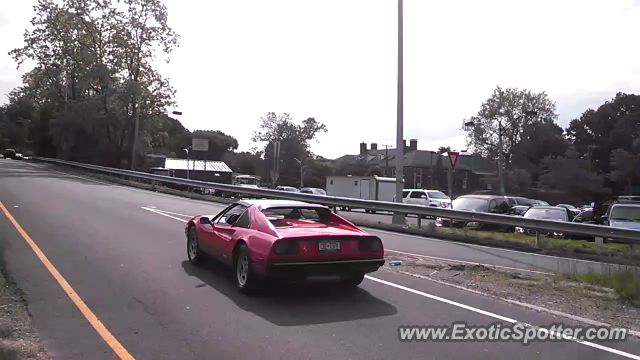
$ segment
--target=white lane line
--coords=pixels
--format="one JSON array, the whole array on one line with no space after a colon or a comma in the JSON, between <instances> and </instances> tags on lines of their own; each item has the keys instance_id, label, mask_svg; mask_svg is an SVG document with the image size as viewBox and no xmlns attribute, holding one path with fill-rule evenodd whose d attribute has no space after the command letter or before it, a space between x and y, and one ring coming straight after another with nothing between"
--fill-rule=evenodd
<instances>
[{"instance_id":1,"label":"white lane line","mask_svg":"<svg viewBox=\"0 0 640 360\"><path fill-rule=\"evenodd\" d=\"M557 337L562 336L562 338L571 341L628 358L636 360L640 360L640 356L628 353L615 349L589 342L566 336L564 334L556 332L552 332L547 329L539 328L536 326L503 316L466 305L410 288L366 275L365 278L389 286L428 298L461 308L509 323L521 323L528 327L535 328L542 332L549 333ZM142 207L142 209L170 218L184 222L185 220L161 212L153 209Z\"/></svg>"},{"instance_id":2,"label":"white lane line","mask_svg":"<svg viewBox=\"0 0 640 360\"><path fill-rule=\"evenodd\" d=\"M543 254L525 252L521 251L493 247L481 245L461 243L447 240L443 240L425 236L414 235L401 233L390 231L371 228L365 226L361 226L361 228L366 229L373 232L378 232L396 236L405 237L409 237L422 240L440 242L449 244L458 245L474 248L483 248L492 250L497 251L506 252L510 252L527 255L534 256L546 257L561 260L577 262L593 263L594 264L602 265L603 263L595 261L576 259L567 258Z\"/></svg>"},{"instance_id":3,"label":"white lane line","mask_svg":"<svg viewBox=\"0 0 640 360\"><path fill-rule=\"evenodd\" d=\"M146 207L140 207L143 209L160 215L177 220L185 223L189 221L181 218L180 218L167 214L164 213L157 210Z\"/></svg>"},{"instance_id":4,"label":"white lane line","mask_svg":"<svg viewBox=\"0 0 640 360\"><path fill-rule=\"evenodd\" d=\"M172 215L181 216L190 218L194 217L193 215L189 215L172 212L167 211L163 210L160 210L154 207L145 207L148 209L152 209L156 211L157 212L159 212Z\"/></svg>"},{"instance_id":5,"label":"white lane line","mask_svg":"<svg viewBox=\"0 0 640 360\"><path fill-rule=\"evenodd\" d=\"M544 328L540 328L536 326L503 316L466 305L443 298L407 287L366 275L365 278L389 286L418 295L464 309L513 324L520 323L528 327L534 328L543 333L552 334L557 337L562 337L563 339L572 341L584 345L635 360L640 360L640 356L586 341L578 339L574 337L570 337L558 332L554 332Z\"/></svg>"},{"instance_id":6,"label":"white lane line","mask_svg":"<svg viewBox=\"0 0 640 360\"><path fill-rule=\"evenodd\" d=\"M384 250L387 251L407 255L434 260L452 262L464 264L485 266L486 267L491 267L504 269L518 271L522 271L540 274L547 275L553 275L553 273L537 271L533 270L518 268L503 266L499 265L487 264L477 262L473 262L436 257L418 254L389 249L385 248Z\"/></svg>"}]
</instances>

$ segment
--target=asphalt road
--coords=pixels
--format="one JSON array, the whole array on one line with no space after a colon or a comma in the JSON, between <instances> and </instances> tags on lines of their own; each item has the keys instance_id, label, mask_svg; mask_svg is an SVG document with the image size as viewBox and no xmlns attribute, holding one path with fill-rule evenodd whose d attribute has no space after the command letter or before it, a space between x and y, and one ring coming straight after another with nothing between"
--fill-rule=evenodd
<instances>
[{"instance_id":1,"label":"asphalt road","mask_svg":"<svg viewBox=\"0 0 640 360\"><path fill-rule=\"evenodd\" d=\"M640 342L632 338L624 343L606 343L599 348L573 342L532 343L526 347L514 342L406 343L398 341L398 325L449 325L455 321L465 321L471 325L488 325L501 316L538 325L549 325L555 322L575 323L489 299L460 290L386 271L376 272L353 293L341 292L334 287L276 288L259 297L248 297L238 294L224 269L212 264L201 270L187 264L182 216L167 214L163 215L141 208L146 207L186 215L217 212L221 206L128 188L102 184L17 161L0 160L0 201L73 290L70 295L61 287L8 217L0 215L0 245L5 268L25 294L35 324L48 349L59 359L113 359L118 357L105 340L105 331L96 331L98 321L135 359L354 359L359 360L409 358L440 359L545 359L549 358L584 359L640 358L629 354L640 354ZM449 251L448 256L456 256L462 250L446 250L446 243L395 235L381 234L387 248L405 245L408 250L431 255ZM75 306L79 298L97 318L88 317ZM469 252L481 253L487 251L465 246ZM414 247L418 240L426 245Z\"/></svg>"}]
</instances>

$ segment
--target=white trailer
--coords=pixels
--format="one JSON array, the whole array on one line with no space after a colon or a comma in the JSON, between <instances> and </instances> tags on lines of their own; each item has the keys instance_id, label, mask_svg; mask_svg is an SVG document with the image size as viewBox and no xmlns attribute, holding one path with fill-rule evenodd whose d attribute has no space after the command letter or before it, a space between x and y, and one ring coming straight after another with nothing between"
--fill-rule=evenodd
<instances>
[{"instance_id":1,"label":"white trailer","mask_svg":"<svg viewBox=\"0 0 640 360\"><path fill-rule=\"evenodd\" d=\"M327 196L332 196L368 200L393 202L396 186L396 178L373 176L350 176L329 176L326 180L326 186ZM352 209L348 207L340 207L341 210L351 211ZM367 210L367 212L375 213L376 212Z\"/></svg>"}]
</instances>

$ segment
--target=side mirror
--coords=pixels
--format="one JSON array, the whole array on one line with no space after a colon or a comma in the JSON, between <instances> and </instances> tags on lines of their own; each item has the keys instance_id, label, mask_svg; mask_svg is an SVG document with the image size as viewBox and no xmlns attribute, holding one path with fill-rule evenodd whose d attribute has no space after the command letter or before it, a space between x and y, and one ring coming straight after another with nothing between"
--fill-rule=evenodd
<instances>
[{"instance_id":1,"label":"side mirror","mask_svg":"<svg viewBox=\"0 0 640 360\"><path fill-rule=\"evenodd\" d=\"M207 217L201 217L199 221L201 225L202 224L207 224L211 225L211 222L209 218Z\"/></svg>"},{"instance_id":2,"label":"side mirror","mask_svg":"<svg viewBox=\"0 0 640 360\"><path fill-rule=\"evenodd\" d=\"M421 195L421 199L426 199L427 198L426 195Z\"/></svg>"}]
</instances>

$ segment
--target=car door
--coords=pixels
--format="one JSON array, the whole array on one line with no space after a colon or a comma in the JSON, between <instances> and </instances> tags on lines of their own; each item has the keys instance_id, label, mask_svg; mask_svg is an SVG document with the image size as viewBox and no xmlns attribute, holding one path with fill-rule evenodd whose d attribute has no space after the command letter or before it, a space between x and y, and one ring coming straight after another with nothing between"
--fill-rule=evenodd
<instances>
[{"instance_id":1,"label":"car door","mask_svg":"<svg viewBox=\"0 0 640 360\"><path fill-rule=\"evenodd\" d=\"M213 219L212 224L212 232L209 239L210 243L211 253L213 256L221 258L225 260L228 255L225 250L235 231L231 224L227 223L227 219L232 215L236 215L240 216L247 208L245 205L235 204Z\"/></svg>"}]
</instances>

